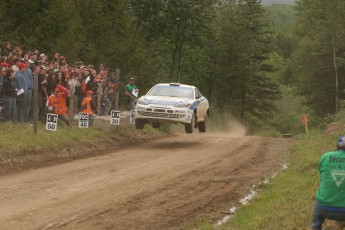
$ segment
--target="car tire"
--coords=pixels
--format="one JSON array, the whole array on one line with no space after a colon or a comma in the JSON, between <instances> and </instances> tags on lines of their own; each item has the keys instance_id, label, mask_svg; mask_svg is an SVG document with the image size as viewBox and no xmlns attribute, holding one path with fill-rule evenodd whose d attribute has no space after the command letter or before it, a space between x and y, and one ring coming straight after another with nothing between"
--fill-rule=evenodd
<instances>
[{"instance_id":1,"label":"car tire","mask_svg":"<svg viewBox=\"0 0 345 230\"><path fill-rule=\"evenodd\" d=\"M146 123L146 121L142 119L135 119L135 128L138 129L143 129Z\"/></svg>"},{"instance_id":2,"label":"car tire","mask_svg":"<svg viewBox=\"0 0 345 230\"><path fill-rule=\"evenodd\" d=\"M155 129L159 129L161 125L161 123L156 122L152 122L152 127Z\"/></svg>"},{"instance_id":3,"label":"car tire","mask_svg":"<svg viewBox=\"0 0 345 230\"><path fill-rule=\"evenodd\" d=\"M193 133L193 130L196 124L194 123L196 123L196 119L195 112L193 112L192 118L190 123L185 124L185 132L188 133Z\"/></svg>"},{"instance_id":4,"label":"car tire","mask_svg":"<svg viewBox=\"0 0 345 230\"><path fill-rule=\"evenodd\" d=\"M208 119L208 115L207 113L203 122L198 123L198 126L199 132L206 132L207 128Z\"/></svg>"}]
</instances>

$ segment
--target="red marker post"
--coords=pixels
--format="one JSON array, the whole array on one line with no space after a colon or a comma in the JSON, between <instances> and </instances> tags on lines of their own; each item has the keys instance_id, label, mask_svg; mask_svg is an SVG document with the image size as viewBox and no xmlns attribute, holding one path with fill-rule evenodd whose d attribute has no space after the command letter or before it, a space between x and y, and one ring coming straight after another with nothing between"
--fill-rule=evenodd
<instances>
[{"instance_id":1,"label":"red marker post","mask_svg":"<svg viewBox=\"0 0 345 230\"><path fill-rule=\"evenodd\" d=\"M308 118L308 114L304 114L303 116L302 114L301 121L303 125L304 123L306 134L308 134L308 123L309 119Z\"/></svg>"}]
</instances>

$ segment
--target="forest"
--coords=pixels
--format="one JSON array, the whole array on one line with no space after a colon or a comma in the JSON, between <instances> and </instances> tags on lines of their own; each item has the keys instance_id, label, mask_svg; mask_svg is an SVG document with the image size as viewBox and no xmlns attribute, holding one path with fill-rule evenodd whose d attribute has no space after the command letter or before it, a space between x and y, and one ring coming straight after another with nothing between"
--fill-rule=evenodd
<instances>
[{"instance_id":1,"label":"forest","mask_svg":"<svg viewBox=\"0 0 345 230\"><path fill-rule=\"evenodd\" d=\"M273 129L280 133L290 132L295 134L304 130L300 122L300 115L307 113L312 117L311 124L316 124L339 110L344 103L345 91L344 67L345 61L345 20L343 16L345 9L345 2L341 0L333 0L331 5L327 0L296 0L294 4L281 4L263 5L260 0L79 0L26 0L0 1L0 40L2 44L7 41L20 44L24 50L31 50L37 47L43 52L50 55L57 51L65 56L69 64L80 60L96 66L103 62L112 69L119 68L122 76L135 76L143 93L157 82L178 82L196 85L210 101L212 111L210 115L216 118L222 114L230 114L240 120L253 130L262 129Z\"/></svg>"}]
</instances>

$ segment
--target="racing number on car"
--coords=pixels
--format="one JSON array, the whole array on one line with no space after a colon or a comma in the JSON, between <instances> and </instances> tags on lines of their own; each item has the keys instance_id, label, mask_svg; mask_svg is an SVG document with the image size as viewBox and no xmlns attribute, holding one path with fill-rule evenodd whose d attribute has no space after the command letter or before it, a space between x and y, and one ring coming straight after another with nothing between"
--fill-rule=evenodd
<instances>
[{"instance_id":1,"label":"racing number on car","mask_svg":"<svg viewBox=\"0 0 345 230\"><path fill-rule=\"evenodd\" d=\"M46 130L52 131L56 131L57 130L58 116L59 115L55 114L48 113L47 115L46 126Z\"/></svg>"},{"instance_id":2,"label":"racing number on car","mask_svg":"<svg viewBox=\"0 0 345 230\"><path fill-rule=\"evenodd\" d=\"M112 109L111 114L110 124L115 125L119 125L120 123L120 111L117 111L113 110Z\"/></svg>"},{"instance_id":3,"label":"racing number on car","mask_svg":"<svg viewBox=\"0 0 345 230\"><path fill-rule=\"evenodd\" d=\"M86 113L79 113L79 128L88 128L88 114Z\"/></svg>"},{"instance_id":4,"label":"racing number on car","mask_svg":"<svg viewBox=\"0 0 345 230\"><path fill-rule=\"evenodd\" d=\"M135 110L130 110L130 120L129 118L130 123L133 123L131 124L135 123Z\"/></svg>"}]
</instances>

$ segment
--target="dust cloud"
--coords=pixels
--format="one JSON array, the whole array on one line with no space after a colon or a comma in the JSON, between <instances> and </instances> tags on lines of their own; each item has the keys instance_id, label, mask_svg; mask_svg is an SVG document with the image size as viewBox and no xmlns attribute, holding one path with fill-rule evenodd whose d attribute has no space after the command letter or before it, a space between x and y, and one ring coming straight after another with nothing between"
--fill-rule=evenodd
<instances>
[{"instance_id":1,"label":"dust cloud","mask_svg":"<svg viewBox=\"0 0 345 230\"><path fill-rule=\"evenodd\" d=\"M208 131L210 134L219 134L233 136L245 136L247 132L246 127L237 120L236 119L232 117L233 118L224 119L224 120L221 125L209 124Z\"/></svg>"},{"instance_id":2,"label":"dust cloud","mask_svg":"<svg viewBox=\"0 0 345 230\"><path fill-rule=\"evenodd\" d=\"M222 118L217 120L216 122L210 119L208 123L206 134L215 135L219 134L220 135L224 135L234 137L241 137L246 135L247 131L246 127L242 124L237 119L232 116L222 116ZM184 129L184 125L180 124L175 124L170 126L169 131L171 133L180 135L185 133ZM195 134L200 132L196 129L194 129Z\"/></svg>"}]
</instances>

